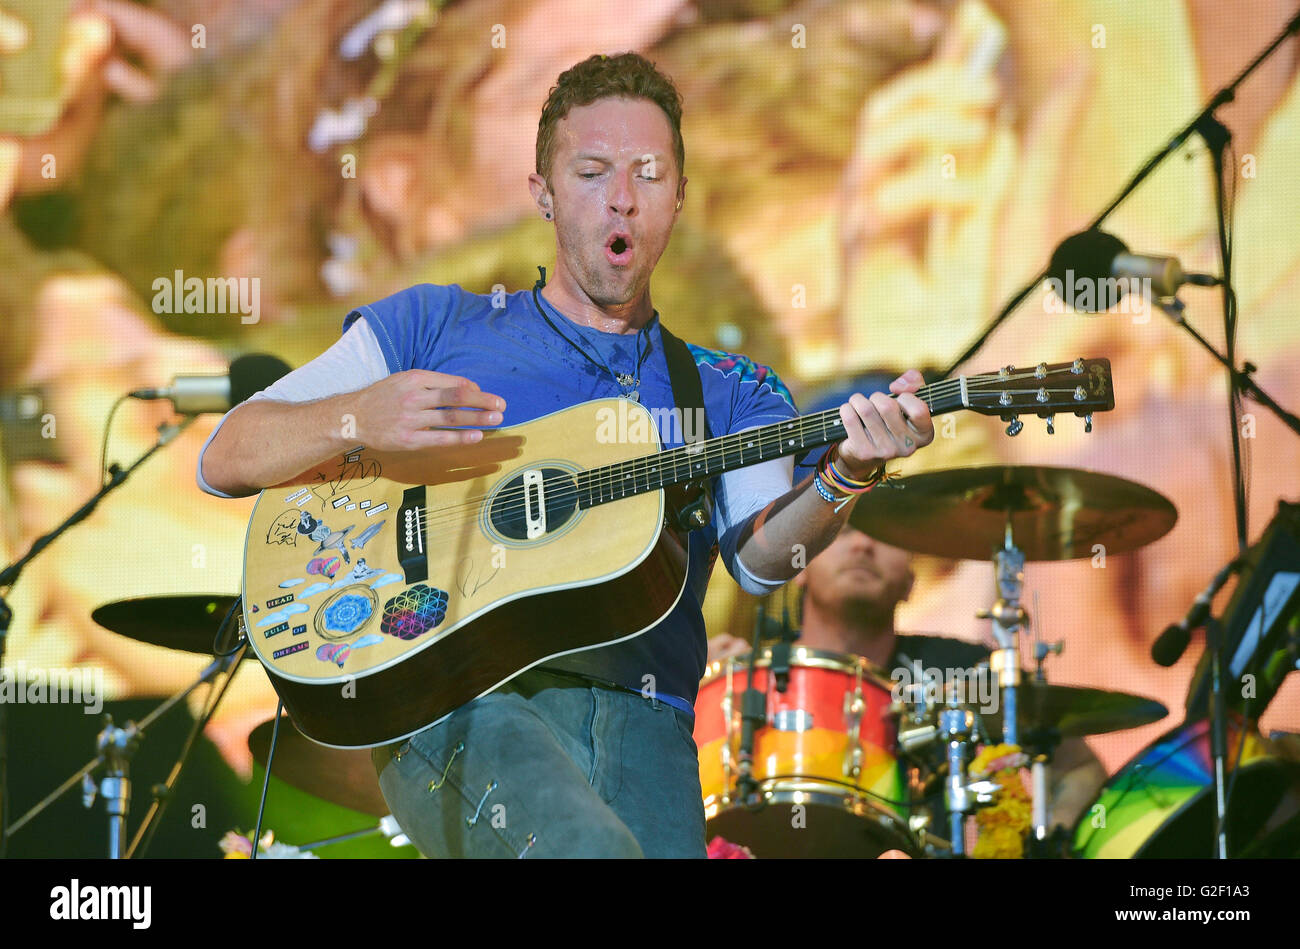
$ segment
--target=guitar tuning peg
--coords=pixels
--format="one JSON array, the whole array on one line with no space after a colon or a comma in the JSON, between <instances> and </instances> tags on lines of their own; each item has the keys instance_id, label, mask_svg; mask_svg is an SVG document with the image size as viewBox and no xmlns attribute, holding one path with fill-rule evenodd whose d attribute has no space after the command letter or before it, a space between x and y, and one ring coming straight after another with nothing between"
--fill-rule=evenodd
<instances>
[{"instance_id":1,"label":"guitar tuning peg","mask_svg":"<svg viewBox=\"0 0 1300 949\"><path fill-rule=\"evenodd\" d=\"M1006 429L1006 435L1013 437L1017 435L1023 430L1024 424L1018 417L1012 417Z\"/></svg>"},{"instance_id":2,"label":"guitar tuning peg","mask_svg":"<svg viewBox=\"0 0 1300 949\"><path fill-rule=\"evenodd\" d=\"M1054 415L1045 415L1046 425L1046 430L1047 434L1051 435L1055 433L1054 424Z\"/></svg>"},{"instance_id":3,"label":"guitar tuning peg","mask_svg":"<svg viewBox=\"0 0 1300 949\"><path fill-rule=\"evenodd\" d=\"M1092 413L1089 413L1084 416L1085 422L1085 433L1091 433L1093 428Z\"/></svg>"}]
</instances>

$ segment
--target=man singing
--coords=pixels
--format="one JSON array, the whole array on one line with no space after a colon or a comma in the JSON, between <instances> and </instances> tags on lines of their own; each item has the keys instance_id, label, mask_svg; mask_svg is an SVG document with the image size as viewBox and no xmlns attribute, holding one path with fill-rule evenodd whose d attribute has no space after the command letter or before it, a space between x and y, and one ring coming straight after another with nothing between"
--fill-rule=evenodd
<instances>
[{"instance_id":1,"label":"man singing","mask_svg":"<svg viewBox=\"0 0 1300 949\"><path fill-rule=\"evenodd\" d=\"M359 444L384 452L461 445L482 439L482 428L519 424L588 400L622 395L650 407L674 407L664 336L650 297L650 280L686 198L680 96L670 80L642 57L630 53L589 58L561 74L542 110L529 185L539 213L556 227L556 268L543 289L492 298L450 286L418 285L347 314L342 338L326 352L227 415L199 457L199 481L211 492L240 497L274 485ZM934 439L930 413L916 394L922 376L911 370L890 385L895 396L854 394L839 410L847 437L826 453L817 474L792 487L792 461L778 458L714 478L714 522L692 534L687 586L674 611L651 629L624 642L554 659L523 674L407 740L373 751L381 788L403 830L425 856L592 856L703 857L704 823L691 711L706 655L701 605L715 542L730 573L750 593L767 593L793 576L795 544L815 554L833 539L846 520L851 496L869 489L887 459L909 456ZM692 346L709 431L715 437L793 417L796 410L774 372L745 358ZM340 418L354 418L355 434L344 437ZM679 433L661 432L666 448L680 443Z\"/></svg>"}]
</instances>

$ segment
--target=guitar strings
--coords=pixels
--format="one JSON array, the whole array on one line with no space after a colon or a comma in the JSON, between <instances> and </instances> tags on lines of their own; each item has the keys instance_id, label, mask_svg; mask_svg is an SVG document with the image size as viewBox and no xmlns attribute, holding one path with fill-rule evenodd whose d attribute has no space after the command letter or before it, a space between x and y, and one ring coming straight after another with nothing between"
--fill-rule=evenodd
<instances>
[{"instance_id":1,"label":"guitar strings","mask_svg":"<svg viewBox=\"0 0 1300 949\"><path fill-rule=\"evenodd\" d=\"M543 480L542 487L555 491L571 488L575 494L584 492L589 502L603 503L652 490L640 486L635 477L657 471L671 462L675 472L681 457L671 457L685 449L679 448L573 474L566 474ZM836 439L826 438L828 418L826 412L804 417L794 433L788 429L758 437L758 442L776 449L792 434L801 442L799 449L772 454L773 458L791 454L809 446L805 440L810 434L824 440L814 442L812 448ZM706 476L713 461L726 461L726 454L741 447L737 442L721 444L724 440L754 440L755 430L720 437L714 449L689 453L686 457L693 462L702 457ZM444 508L418 508L431 526L445 524L449 518L456 520L465 511L472 510L476 513L489 494L469 498L456 505ZM497 514L515 515L531 504L520 491L521 500L508 503L496 509ZM656 460L661 462L637 472L636 467ZM1027 394L1032 390L1008 390ZM689 476L673 483L692 480Z\"/></svg>"},{"instance_id":2,"label":"guitar strings","mask_svg":"<svg viewBox=\"0 0 1300 949\"><path fill-rule=\"evenodd\" d=\"M648 474L671 464L675 472L680 460L703 464L706 471L714 460L726 461L727 452L741 448L741 442L752 441L763 428L725 435L711 440L714 446L691 449L683 446L621 462L542 480L542 489L560 490L572 486L575 494L586 493L588 499L613 500L645 492L637 489L635 465L657 464L641 473ZM789 421L797 424L796 430L772 431L757 437L761 447L770 444L775 449L792 434L802 442L809 435L820 431L824 438L830 422L838 417L838 409L830 409ZM1041 389L1056 394L1075 390L1043 387L1009 390L1004 387L1009 382L1035 378L1035 372L1028 370L1003 376L985 374L967 379L967 392L1000 390L1019 395L1035 393ZM464 499L457 504L444 508L420 507L416 509L423 516L427 526L444 526L449 521L463 520L462 514L472 510L476 516L483 502L492 497L490 493ZM961 389L960 377L923 387L915 394L932 402L934 397L954 394ZM497 509L497 513L511 516L527 509L530 502L525 498ZM1038 410L1037 406L1026 407L1006 406L1008 410L1032 408ZM626 489L626 481L633 478L631 492ZM777 428L791 423L772 423Z\"/></svg>"},{"instance_id":3,"label":"guitar strings","mask_svg":"<svg viewBox=\"0 0 1300 949\"><path fill-rule=\"evenodd\" d=\"M640 490L627 492L625 482L637 474L635 470L628 472L629 467L658 460L655 468L663 467L671 461L675 470L682 454L692 461L704 459L706 471L711 461L724 460L727 452L739 448L739 441L753 438L762 428L726 435L712 440L714 447L690 451L684 446L576 473L553 477L542 482L542 487L556 490L577 483L586 475L587 482L578 486L585 489L589 499L612 500L644 492ZM827 424L838 410L827 410L789 421L799 423L795 435L802 440L820 427L824 438ZM990 375L968 379L968 391L1005 388L1006 382L1033 377L1033 373L1027 371L1005 377ZM425 515L457 515L466 510L478 510L491 494L468 498L448 508L418 508ZM920 390L929 396L940 389L940 394L948 394L960 388L960 380L946 380ZM776 447L792 433L787 429L781 432L772 431L758 440ZM523 510L529 502L524 500L498 509L499 513L511 515ZM1011 390L1019 394L1028 394L1048 387L1038 387L1033 389ZM1051 388L1046 390L1058 394L1072 390ZM427 523L445 523L445 517L435 521L426 519ZM772 428L791 423L774 423ZM616 497L613 493L620 490L624 492ZM1021 407L1007 406L1011 410Z\"/></svg>"}]
</instances>

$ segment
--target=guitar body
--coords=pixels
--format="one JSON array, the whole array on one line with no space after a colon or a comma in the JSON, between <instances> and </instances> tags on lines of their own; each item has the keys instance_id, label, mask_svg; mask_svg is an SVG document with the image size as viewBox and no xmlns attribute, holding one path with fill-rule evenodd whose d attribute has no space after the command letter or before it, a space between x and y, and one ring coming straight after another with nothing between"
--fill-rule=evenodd
<instances>
[{"instance_id":1,"label":"guitar body","mask_svg":"<svg viewBox=\"0 0 1300 949\"><path fill-rule=\"evenodd\" d=\"M587 507L577 505L573 479L579 472L646 456L659 448L656 426L646 408L619 398L585 403L518 426L488 431L477 445L387 455L360 448L262 493L251 516L245 551L244 616L248 638L299 730L315 741L337 747L369 747L412 735L527 669L555 656L608 644L645 632L671 611L684 589L687 565L685 538L665 525L665 490L650 491Z\"/></svg>"}]
</instances>

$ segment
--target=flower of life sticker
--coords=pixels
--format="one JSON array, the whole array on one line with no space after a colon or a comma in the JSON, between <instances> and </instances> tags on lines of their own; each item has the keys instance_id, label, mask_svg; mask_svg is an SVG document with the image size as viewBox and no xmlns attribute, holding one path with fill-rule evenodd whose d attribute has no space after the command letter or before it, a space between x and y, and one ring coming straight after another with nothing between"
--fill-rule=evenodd
<instances>
[{"instance_id":1,"label":"flower of life sticker","mask_svg":"<svg viewBox=\"0 0 1300 949\"><path fill-rule=\"evenodd\" d=\"M319 608L314 617L315 632L324 640L334 642L345 639L357 632L373 618L378 602L377 594L364 584L352 584L337 592Z\"/></svg>"},{"instance_id":2,"label":"flower of life sticker","mask_svg":"<svg viewBox=\"0 0 1300 949\"><path fill-rule=\"evenodd\" d=\"M445 616L448 600L448 592L421 584L416 584L388 600L384 605L380 631L402 640L410 640L437 626Z\"/></svg>"}]
</instances>

